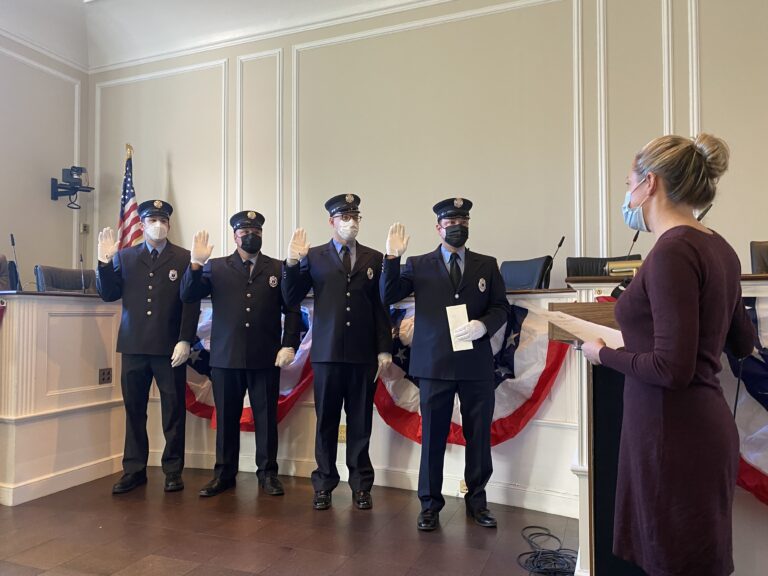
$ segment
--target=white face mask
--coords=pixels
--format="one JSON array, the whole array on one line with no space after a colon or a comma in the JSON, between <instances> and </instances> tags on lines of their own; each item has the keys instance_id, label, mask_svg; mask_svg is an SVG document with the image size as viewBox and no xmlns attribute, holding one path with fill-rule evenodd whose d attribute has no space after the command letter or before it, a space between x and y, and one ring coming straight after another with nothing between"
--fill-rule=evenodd
<instances>
[{"instance_id":1,"label":"white face mask","mask_svg":"<svg viewBox=\"0 0 768 576\"><path fill-rule=\"evenodd\" d=\"M359 230L359 223L354 220L350 220L345 222L339 218L335 224L335 228L339 236L346 241L354 240L358 234Z\"/></svg>"},{"instance_id":2,"label":"white face mask","mask_svg":"<svg viewBox=\"0 0 768 576\"><path fill-rule=\"evenodd\" d=\"M623 217L626 224L630 229L636 230L644 232L649 232L643 214L642 207L648 198L648 196L637 206L634 208L630 208L631 196L634 191L647 179L643 178L635 187L627 191L625 195L625 199L622 208Z\"/></svg>"},{"instance_id":3,"label":"white face mask","mask_svg":"<svg viewBox=\"0 0 768 576\"><path fill-rule=\"evenodd\" d=\"M161 222L155 222L144 226L144 234L150 239L157 242L164 240L167 236L169 227L168 225Z\"/></svg>"}]
</instances>

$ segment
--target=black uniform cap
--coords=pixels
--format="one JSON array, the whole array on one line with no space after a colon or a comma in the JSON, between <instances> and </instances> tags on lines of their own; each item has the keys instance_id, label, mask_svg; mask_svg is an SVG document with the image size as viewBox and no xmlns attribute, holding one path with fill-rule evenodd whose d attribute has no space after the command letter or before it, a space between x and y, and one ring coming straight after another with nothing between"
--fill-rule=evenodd
<instances>
[{"instance_id":1,"label":"black uniform cap","mask_svg":"<svg viewBox=\"0 0 768 576\"><path fill-rule=\"evenodd\" d=\"M469 212L474 204L470 200L463 198L450 198L441 201L433 206L433 210L436 215L438 220L445 218L469 218Z\"/></svg>"},{"instance_id":2,"label":"black uniform cap","mask_svg":"<svg viewBox=\"0 0 768 576\"><path fill-rule=\"evenodd\" d=\"M141 203L138 207L139 218L142 219L153 216L158 216L168 218L170 218L174 208L167 202L160 200L148 200Z\"/></svg>"},{"instance_id":3,"label":"black uniform cap","mask_svg":"<svg viewBox=\"0 0 768 576\"><path fill-rule=\"evenodd\" d=\"M265 221L265 217L260 213L253 211L244 211L234 214L230 219L230 224L234 231L243 228L254 228L261 229Z\"/></svg>"},{"instance_id":4,"label":"black uniform cap","mask_svg":"<svg viewBox=\"0 0 768 576\"><path fill-rule=\"evenodd\" d=\"M341 214L350 213L359 213L360 197L354 194L341 194L331 198L325 203L325 207L331 217Z\"/></svg>"}]
</instances>

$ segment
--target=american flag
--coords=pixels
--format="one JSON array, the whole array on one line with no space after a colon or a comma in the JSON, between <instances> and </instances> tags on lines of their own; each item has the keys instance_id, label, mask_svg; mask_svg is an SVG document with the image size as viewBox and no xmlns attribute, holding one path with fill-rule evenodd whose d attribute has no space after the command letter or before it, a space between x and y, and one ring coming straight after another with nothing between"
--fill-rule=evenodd
<instances>
[{"instance_id":1,"label":"american flag","mask_svg":"<svg viewBox=\"0 0 768 576\"><path fill-rule=\"evenodd\" d=\"M132 156L129 154L126 160L124 177L123 181L118 229L118 248L120 249L132 246L141 242L143 234L140 225L140 221L137 208L138 207L133 186L132 163Z\"/></svg>"}]
</instances>

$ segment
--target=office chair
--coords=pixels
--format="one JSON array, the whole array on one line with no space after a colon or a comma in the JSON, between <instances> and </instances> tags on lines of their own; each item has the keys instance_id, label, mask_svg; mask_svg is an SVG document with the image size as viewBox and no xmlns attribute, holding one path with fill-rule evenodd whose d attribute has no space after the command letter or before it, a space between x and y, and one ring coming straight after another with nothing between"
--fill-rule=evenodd
<instances>
[{"instance_id":1,"label":"office chair","mask_svg":"<svg viewBox=\"0 0 768 576\"><path fill-rule=\"evenodd\" d=\"M505 283L506 289L511 290L544 289L549 287L551 269L553 260L551 256L545 256L532 259L515 261L503 261L500 267L500 271Z\"/></svg>"},{"instance_id":2,"label":"office chair","mask_svg":"<svg viewBox=\"0 0 768 576\"><path fill-rule=\"evenodd\" d=\"M751 265L753 274L768 274L768 241L751 241L750 245Z\"/></svg>"},{"instance_id":3,"label":"office chair","mask_svg":"<svg viewBox=\"0 0 768 576\"><path fill-rule=\"evenodd\" d=\"M94 270L83 270L81 275L81 269L70 269L39 265L35 265L34 272L38 292L76 292L90 294L97 294L96 285L96 276ZM84 283L85 291L83 288Z\"/></svg>"},{"instance_id":4,"label":"office chair","mask_svg":"<svg viewBox=\"0 0 768 576\"><path fill-rule=\"evenodd\" d=\"M640 260L642 255L636 254L627 256L606 258L598 257L570 257L566 258L566 277L607 276L605 268L607 262L626 260Z\"/></svg>"}]
</instances>

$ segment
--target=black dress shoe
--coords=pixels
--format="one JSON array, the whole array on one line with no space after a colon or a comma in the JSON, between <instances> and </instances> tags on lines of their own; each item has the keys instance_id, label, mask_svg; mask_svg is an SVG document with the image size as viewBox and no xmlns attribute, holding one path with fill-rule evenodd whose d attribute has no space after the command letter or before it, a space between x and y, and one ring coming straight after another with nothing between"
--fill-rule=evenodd
<instances>
[{"instance_id":1,"label":"black dress shoe","mask_svg":"<svg viewBox=\"0 0 768 576\"><path fill-rule=\"evenodd\" d=\"M314 510L326 510L331 507L332 499L332 495L331 491L326 490L314 491L313 506Z\"/></svg>"},{"instance_id":2,"label":"black dress shoe","mask_svg":"<svg viewBox=\"0 0 768 576\"><path fill-rule=\"evenodd\" d=\"M427 509L429 510L424 510L418 515L417 526L418 530L425 531L433 531L439 527L439 512Z\"/></svg>"},{"instance_id":3,"label":"black dress shoe","mask_svg":"<svg viewBox=\"0 0 768 576\"><path fill-rule=\"evenodd\" d=\"M282 484L280 480L274 475L269 475L259 481L259 483L262 489L266 494L274 496L284 495L284 489Z\"/></svg>"},{"instance_id":4,"label":"black dress shoe","mask_svg":"<svg viewBox=\"0 0 768 576\"><path fill-rule=\"evenodd\" d=\"M235 486L236 482L235 478L229 479L225 479L215 478L200 489L199 494L202 497L210 497L215 496Z\"/></svg>"},{"instance_id":5,"label":"black dress shoe","mask_svg":"<svg viewBox=\"0 0 768 576\"><path fill-rule=\"evenodd\" d=\"M372 497L370 491L365 490L353 491L353 502L357 508L363 510L367 509L371 509L373 505Z\"/></svg>"},{"instance_id":6,"label":"black dress shoe","mask_svg":"<svg viewBox=\"0 0 768 576\"><path fill-rule=\"evenodd\" d=\"M124 474L118 482L113 485L112 492L114 494L120 494L128 492L138 487L138 486L146 484L147 480L146 473L142 472L143 473Z\"/></svg>"},{"instance_id":7,"label":"black dress shoe","mask_svg":"<svg viewBox=\"0 0 768 576\"><path fill-rule=\"evenodd\" d=\"M486 527L493 528L497 527L497 521L487 508L481 508L474 511L467 507L467 516L473 518L475 523L481 526Z\"/></svg>"},{"instance_id":8,"label":"black dress shoe","mask_svg":"<svg viewBox=\"0 0 768 576\"><path fill-rule=\"evenodd\" d=\"M184 489L184 483L182 479L181 474L177 473L167 474L165 479L164 490L166 492L175 492L180 491Z\"/></svg>"}]
</instances>

